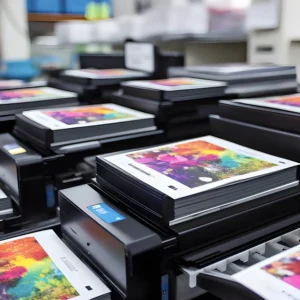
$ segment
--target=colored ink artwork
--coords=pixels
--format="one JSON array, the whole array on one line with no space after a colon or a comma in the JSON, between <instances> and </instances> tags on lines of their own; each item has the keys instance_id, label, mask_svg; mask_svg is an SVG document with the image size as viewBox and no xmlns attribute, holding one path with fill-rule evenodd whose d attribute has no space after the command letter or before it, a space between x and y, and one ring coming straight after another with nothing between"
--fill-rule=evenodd
<instances>
[{"instance_id":1,"label":"colored ink artwork","mask_svg":"<svg viewBox=\"0 0 300 300\"><path fill-rule=\"evenodd\" d=\"M263 267L262 270L266 271L269 274L281 280L291 286L299 290L300 290L300 251L293 253L286 256Z\"/></svg>"},{"instance_id":2,"label":"colored ink artwork","mask_svg":"<svg viewBox=\"0 0 300 300\"><path fill-rule=\"evenodd\" d=\"M0 247L0 300L33 300L37 299L42 300L68 300L80 295L44 250L34 237L26 237L20 239L1 244Z\"/></svg>"},{"instance_id":3,"label":"colored ink artwork","mask_svg":"<svg viewBox=\"0 0 300 300\"><path fill-rule=\"evenodd\" d=\"M200 81L198 80L189 79L185 78L172 78L168 79L158 80L148 81L157 85L174 87L177 86L181 86L190 85L188 86L197 85L197 86L201 85ZM203 84L204 86L204 83Z\"/></svg>"},{"instance_id":4,"label":"colored ink artwork","mask_svg":"<svg viewBox=\"0 0 300 300\"><path fill-rule=\"evenodd\" d=\"M105 69L101 70L93 69L83 69L82 71L93 74L101 76L115 76L130 75L131 71L130 71L123 69Z\"/></svg>"},{"instance_id":5,"label":"colored ink artwork","mask_svg":"<svg viewBox=\"0 0 300 300\"><path fill-rule=\"evenodd\" d=\"M55 111L43 111L43 113L50 117L67 125L75 125L91 123L101 121L116 120L120 119L133 118L133 116L129 114L116 111L116 110L102 106L100 107L80 107L72 109L67 109L63 110L63 109Z\"/></svg>"},{"instance_id":6,"label":"colored ink artwork","mask_svg":"<svg viewBox=\"0 0 300 300\"><path fill-rule=\"evenodd\" d=\"M48 96L53 96L50 94L45 92L45 91L38 89L24 89L20 90L16 90L4 91L0 91L0 100L7 100L18 99L27 98L31 97L31 98L43 96L47 97Z\"/></svg>"},{"instance_id":7,"label":"colored ink artwork","mask_svg":"<svg viewBox=\"0 0 300 300\"><path fill-rule=\"evenodd\" d=\"M202 186L209 183L216 182L234 177L240 175L248 174L270 168L277 165L252 157L237 153L219 146L202 140L198 140L174 145L169 147L163 147L150 151L140 152L126 155L136 162L145 165L150 168L190 188L194 188Z\"/></svg>"},{"instance_id":8,"label":"colored ink artwork","mask_svg":"<svg viewBox=\"0 0 300 300\"><path fill-rule=\"evenodd\" d=\"M265 102L277 104L285 105L289 106L300 107L300 96L288 96L286 97L281 97L276 99L272 99L264 100Z\"/></svg>"}]
</instances>

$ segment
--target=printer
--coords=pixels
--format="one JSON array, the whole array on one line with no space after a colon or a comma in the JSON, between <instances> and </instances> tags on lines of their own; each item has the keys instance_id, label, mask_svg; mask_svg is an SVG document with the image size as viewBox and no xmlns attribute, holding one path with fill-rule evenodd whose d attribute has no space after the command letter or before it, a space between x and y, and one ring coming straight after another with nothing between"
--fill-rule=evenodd
<instances>
[{"instance_id":1,"label":"printer","mask_svg":"<svg viewBox=\"0 0 300 300\"><path fill-rule=\"evenodd\" d=\"M255 97L269 95L281 95L296 92L298 87L297 78L296 67L294 66L270 64L255 64L251 65L242 63L225 63L223 64L217 64L181 67L170 67L168 74L171 77L178 77L185 76L203 79L217 80L222 81L227 83L226 96L230 99L245 97Z\"/></svg>"},{"instance_id":2,"label":"printer","mask_svg":"<svg viewBox=\"0 0 300 300\"><path fill-rule=\"evenodd\" d=\"M0 186L7 195L12 199L16 213L22 217L20 222L33 223L56 215L58 190L89 182L95 175L96 168L95 159L96 155L113 151L162 143L164 139L163 131L158 129L154 125L153 116L135 111L115 105L104 104L93 106L77 106L62 108L31 111L24 112L16 116L16 124L12 134L6 133L0 135ZM47 121L49 120L60 125L65 128L50 127ZM40 119L33 120L31 115L39 115ZM85 119L87 124L83 124Z\"/></svg>"},{"instance_id":3,"label":"printer","mask_svg":"<svg viewBox=\"0 0 300 300\"><path fill-rule=\"evenodd\" d=\"M166 76L169 67L174 66L184 66L184 54L176 52L160 52L157 46L147 43L127 42L125 45L125 50L124 54L97 54L85 55L80 58L81 69L77 70L68 70L64 71L57 77L50 78L49 82L50 86L78 93L81 101L88 103L101 103L101 101L110 99L110 95L114 92L119 89L120 83L127 80L159 78Z\"/></svg>"},{"instance_id":4,"label":"printer","mask_svg":"<svg viewBox=\"0 0 300 300\"><path fill-rule=\"evenodd\" d=\"M146 205L147 198L137 202L116 188L128 180L124 178L114 186L109 183L110 178L98 176L91 183L60 191L59 198L62 236L71 249L88 262L116 294L118 299L194 299L207 291L221 299L229 300L252 299L263 299L246 287L234 280L234 274L267 257L271 257L290 247L300 243L299 227L300 223L299 204L300 190L298 186L260 197L255 201L244 201L217 209L213 209L197 218L171 225L159 221L159 215L155 215ZM212 134L224 139L219 130L215 133L213 125ZM243 141L235 139L241 146Z\"/></svg>"}]
</instances>

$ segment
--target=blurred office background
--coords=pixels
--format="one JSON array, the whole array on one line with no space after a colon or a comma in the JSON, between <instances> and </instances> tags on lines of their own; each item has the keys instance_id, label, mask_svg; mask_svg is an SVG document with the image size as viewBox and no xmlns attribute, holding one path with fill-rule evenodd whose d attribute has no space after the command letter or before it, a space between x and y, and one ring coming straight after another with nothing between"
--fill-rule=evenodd
<instances>
[{"instance_id":1,"label":"blurred office background","mask_svg":"<svg viewBox=\"0 0 300 300\"><path fill-rule=\"evenodd\" d=\"M174 50L184 52L187 65L207 63L234 62L292 64L299 65L298 59L300 33L297 14L299 1L294 0L152 0L37 0L0 0L0 10L3 16L0 27L0 31L4 32L3 21L9 24L11 32L10 37L15 36L16 39L23 39L24 35L28 35L30 43L29 53L35 67L43 73L46 70L52 70L78 67L78 53L109 53L123 50L125 40L145 41L157 44L163 50ZM21 51L26 48L5 41L2 35L2 61L15 59L10 55L11 51ZM20 17L24 8L26 12L26 22ZM4 35L8 37L7 31Z\"/></svg>"}]
</instances>

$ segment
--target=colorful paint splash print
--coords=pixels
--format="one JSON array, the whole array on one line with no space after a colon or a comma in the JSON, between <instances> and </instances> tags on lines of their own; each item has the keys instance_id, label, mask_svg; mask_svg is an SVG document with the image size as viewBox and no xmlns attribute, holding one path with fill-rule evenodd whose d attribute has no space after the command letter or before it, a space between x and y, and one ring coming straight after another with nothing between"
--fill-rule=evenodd
<instances>
[{"instance_id":1,"label":"colorful paint splash print","mask_svg":"<svg viewBox=\"0 0 300 300\"><path fill-rule=\"evenodd\" d=\"M280 259L280 260L271 263L271 264L267 265L264 267L262 269L271 275L281 280L299 290L300 290L300 252L298 251Z\"/></svg>"},{"instance_id":2,"label":"colorful paint splash print","mask_svg":"<svg viewBox=\"0 0 300 300\"><path fill-rule=\"evenodd\" d=\"M101 76L120 76L130 74L131 72L125 69L105 69L101 70L93 69L84 69L80 71L82 71L93 74Z\"/></svg>"},{"instance_id":3,"label":"colorful paint splash print","mask_svg":"<svg viewBox=\"0 0 300 300\"><path fill-rule=\"evenodd\" d=\"M55 119L56 120L68 125L73 125L90 123L99 121L114 120L120 119L133 118L133 116L129 114L120 112L103 106L101 107L79 107L75 109L69 110L49 111L43 111L43 113Z\"/></svg>"},{"instance_id":4,"label":"colorful paint splash print","mask_svg":"<svg viewBox=\"0 0 300 300\"><path fill-rule=\"evenodd\" d=\"M34 99L36 97L45 96L45 97L49 96L53 96L51 94L47 93L46 94L43 90L37 89L23 89L21 90L14 90L4 91L0 91L0 100L4 101L5 100L20 99L27 98L29 97Z\"/></svg>"},{"instance_id":5,"label":"colorful paint splash print","mask_svg":"<svg viewBox=\"0 0 300 300\"><path fill-rule=\"evenodd\" d=\"M197 85L197 86L201 85L200 81L192 80L193 79L179 78L170 78L172 79L157 80L149 81L152 83L163 86L171 86L169 87L176 86L183 86L190 85L188 86Z\"/></svg>"},{"instance_id":6,"label":"colorful paint splash print","mask_svg":"<svg viewBox=\"0 0 300 300\"><path fill-rule=\"evenodd\" d=\"M286 97L282 97L275 99L271 99L265 100L265 102L277 104L285 105L289 106L300 107L300 96L288 96Z\"/></svg>"},{"instance_id":7,"label":"colorful paint splash print","mask_svg":"<svg viewBox=\"0 0 300 300\"><path fill-rule=\"evenodd\" d=\"M7 300L69 300L80 295L54 263L38 242L34 237L27 237L5 243L0 245L0 300Z\"/></svg>"},{"instance_id":8,"label":"colorful paint splash print","mask_svg":"<svg viewBox=\"0 0 300 300\"><path fill-rule=\"evenodd\" d=\"M144 165L190 188L196 188L211 183L241 175L247 174L276 166L277 165L248 156L236 153L232 151L202 140L178 144L171 147L164 147L150 151L140 152L127 155L136 162Z\"/></svg>"}]
</instances>

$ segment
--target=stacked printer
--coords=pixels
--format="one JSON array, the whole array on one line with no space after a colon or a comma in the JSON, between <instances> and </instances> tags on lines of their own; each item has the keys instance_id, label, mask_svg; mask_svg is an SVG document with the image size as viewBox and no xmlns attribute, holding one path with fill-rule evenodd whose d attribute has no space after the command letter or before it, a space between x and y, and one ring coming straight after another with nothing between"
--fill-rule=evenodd
<instances>
[{"instance_id":1,"label":"stacked printer","mask_svg":"<svg viewBox=\"0 0 300 300\"><path fill-rule=\"evenodd\" d=\"M7 195L12 199L16 213L28 222L35 222L41 219L45 219L49 214L55 214L57 205L57 190L88 182L95 176L95 156L99 154L118 150L151 145L163 142L164 138L162 131L157 129L154 123L154 116L133 110L113 104L100 104L87 106L75 106L25 111L16 115L16 124L13 130L13 134L5 133L0 135L0 186Z\"/></svg>"},{"instance_id":2,"label":"stacked printer","mask_svg":"<svg viewBox=\"0 0 300 300\"><path fill-rule=\"evenodd\" d=\"M92 183L60 191L59 200L63 238L73 251L88 261L121 299L158 299L163 296L167 299L194 299L206 290L223 299L240 299L241 295L246 299L259 299L247 288L237 283L231 275L255 264L255 259L251 260L249 255L257 252L263 257L268 258L286 249L289 245L281 245L280 237L300 227L299 201L300 193L298 177L298 163L257 151L229 141L211 136L144 149L111 154L97 157L97 178ZM222 267L214 267L218 262ZM211 273L215 268L219 271Z\"/></svg>"},{"instance_id":3,"label":"stacked printer","mask_svg":"<svg viewBox=\"0 0 300 300\"><path fill-rule=\"evenodd\" d=\"M125 81L138 79L153 79L167 76L168 68L174 66L184 66L184 54L176 52L160 52L154 44L129 42L125 44L125 50L124 54L97 54L83 55L80 60L81 65L79 70L68 70L64 71L57 77L50 78L49 82L51 86L78 93L79 99L83 102L92 103L100 103L109 99L112 93L119 89L120 83Z\"/></svg>"},{"instance_id":4,"label":"stacked printer","mask_svg":"<svg viewBox=\"0 0 300 300\"><path fill-rule=\"evenodd\" d=\"M297 159L286 152L277 151L277 144L271 144L268 135L257 137L261 134L257 130L255 138L231 124L243 123L232 119L230 126L220 122L216 126L219 116L211 116L210 135L159 146L130 150L97 156L97 176L91 183L60 191L59 198L61 225L63 238L73 251L89 263L120 299L194 299L207 291L222 299L229 300L252 299L266 299L245 281L245 273L279 255L284 251L300 244L299 224L300 220L299 205L300 194ZM284 297L290 291L282 289L280 296ZM275 283L269 290L280 288ZM257 142L264 139L266 147ZM237 103L226 101L227 106ZM278 131L270 128L270 132Z\"/></svg>"},{"instance_id":5,"label":"stacked printer","mask_svg":"<svg viewBox=\"0 0 300 300\"><path fill-rule=\"evenodd\" d=\"M240 63L227 63L223 64L179 67L170 68L168 74L171 77L180 77L185 76L197 78L222 81L227 83L226 94L227 98L233 99L235 98L264 96L278 94L280 95L289 93L296 90L298 85L297 80L296 70L294 66L280 66L272 64L258 65L251 65Z\"/></svg>"},{"instance_id":6,"label":"stacked printer","mask_svg":"<svg viewBox=\"0 0 300 300\"><path fill-rule=\"evenodd\" d=\"M138 147L147 146L164 142L164 132L156 127L153 116L148 114L110 103L86 106L81 103L77 93L46 86L22 89L7 90L0 92L0 111L3 115L3 122L7 121L5 117L10 117L13 121L0 137L0 187L12 201L12 207L15 213L13 217L4 220L7 227L15 226L22 224L33 224L42 220L46 220L51 216L56 216L57 200L57 190L88 182L95 176L95 156L99 154ZM146 48L153 56L153 71L160 62L155 59L164 59L156 53L156 48L146 44Z\"/></svg>"},{"instance_id":7,"label":"stacked printer","mask_svg":"<svg viewBox=\"0 0 300 300\"><path fill-rule=\"evenodd\" d=\"M242 140L245 145L255 145L256 148L266 152L286 157L300 162L299 152L300 130L298 129L300 113L300 94L289 94L291 95L267 97L254 99L241 99L233 101L221 101L219 108L219 116L211 116L211 125L217 133L222 135L229 130L234 128L236 133L232 138Z\"/></svg>"},{"instance_id":8,"label":"stacked printer","mask_svg":"<svg viewBox=\"0 0 300 300\"><path fill-rule=\"evenodd\" d=\"M173 67L169 69L169 76L174 77L169 79L129 81L121 84L121 91L113 94L112 101L117 104L125 106L155 115L157 126L165 131L168 142L203 135L209 133L209 115L214 114L218 112L218 101L221 99L229 99L250 96L257 96L292 93L297 90L296 72L295 67L289 66L262 65L258 66L254 66L243 64L225 64L221 65L217 65L193 67Z\"/></svg>"},{"instance_id":9,"label":"stacked printer","mask_svg":"<svg viewBox=\"0 0 300 300\"><path fill-rule=\"evenodd\" d=\"M167 140L172 141L204 135L209 132L209 125L208 118L209 114L216 113L218 105L218 100L225 97L225 92L226 84L222 82L184 77L179 78L174 78L155 80L145 80L125 82L121 84L121 92L113 94L112 102L145 112L150 113L155 115L156 125L165 131Z\"/></svg>"}]
</instances>

